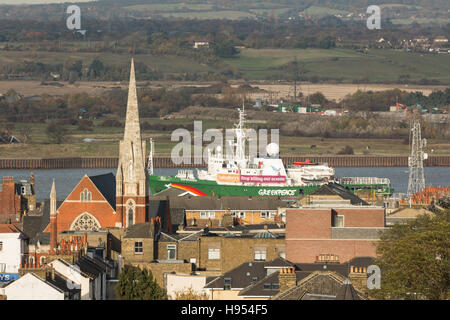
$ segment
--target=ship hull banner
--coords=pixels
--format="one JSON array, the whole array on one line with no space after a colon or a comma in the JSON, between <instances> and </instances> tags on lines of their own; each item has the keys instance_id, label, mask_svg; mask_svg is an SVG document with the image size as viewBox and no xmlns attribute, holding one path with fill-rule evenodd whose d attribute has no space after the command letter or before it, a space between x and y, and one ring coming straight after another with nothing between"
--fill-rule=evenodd
<instances>
[{"instance_id":1,"label":"ship hull banner","mask_svg":"<svg viewBox=\"0 0 450 320\"><path fill-rule=\"evenodd\" d=\"M259 176L245 175L241 175L240 180L242 181L240 182L255 183L286 183L286 177L284 176Z\"/></svg>"}]
</instances>

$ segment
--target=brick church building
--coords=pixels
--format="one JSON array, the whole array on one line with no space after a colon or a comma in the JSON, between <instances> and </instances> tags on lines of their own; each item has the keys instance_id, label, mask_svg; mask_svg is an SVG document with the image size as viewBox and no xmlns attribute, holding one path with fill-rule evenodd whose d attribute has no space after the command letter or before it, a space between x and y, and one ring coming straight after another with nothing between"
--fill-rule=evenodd
<instances>
[{"instance_id":1,"label":"brick church building","mask_svg":"<svg viewBox=\"0 0 450 320\"><path fill-rule=\"evenodd\" d=\"M56 189L55 182L53 182L49 205L47 209L47 217L43 216L43 229L35 234L40 234L40 245L48 243L50 251L58 246L59 241L58 236L60 232L65 231L87 232L101 230L109 228L128 228L135 224L149 221L149 205L148 188L146 182L146 164L145 160L146 142L142 141L140 127L134 64L132 59L131 66L129 89L124 136L120 143L118 167L116 177L111 173L94 176L85 175L57 209L56 204Z\"/></svg>"}]
</instances>

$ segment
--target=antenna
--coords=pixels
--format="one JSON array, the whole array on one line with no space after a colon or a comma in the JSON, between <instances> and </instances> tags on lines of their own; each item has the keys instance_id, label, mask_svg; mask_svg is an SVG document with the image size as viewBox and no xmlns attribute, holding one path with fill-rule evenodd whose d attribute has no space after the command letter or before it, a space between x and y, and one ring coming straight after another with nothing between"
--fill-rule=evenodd
<instances>
[{"instance_id":1,"label":"antenna","mask_svg":"<svg viewBox=\"0 0 450 320\"><path fill-rule=\"evenodd\" d=\"M427 154L423 152L423 149L426 145L426 139L421 139L421 128L419 119L415 118L413 121L413 125L410 133L411 151L411 155L408 159L409 171L408 196L410 196L415 193L421 192L425 187L425 182L423 166L423 160L427 160L428 156Z\"/></svg>"},{"instance_id":2,"label":"antenna","mask_svg":"<svg viewBox=\"0 0 450 320\"><path fill-rule=\"evenodd\" d=\"M154 171L153 164L153 158L154 142L152 138L150 138L150 149L147 166L147 171L149 175L153 175Z\"/></svg>"}]
</instances>

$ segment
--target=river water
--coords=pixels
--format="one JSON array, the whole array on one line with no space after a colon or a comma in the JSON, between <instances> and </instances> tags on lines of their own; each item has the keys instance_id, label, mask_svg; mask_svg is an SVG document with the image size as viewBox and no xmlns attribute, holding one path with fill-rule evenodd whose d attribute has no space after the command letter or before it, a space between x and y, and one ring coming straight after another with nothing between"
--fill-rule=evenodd
<instances>
[{"instance_id":1,"label":"river water","mask_svg":"<svg viewBox=\"0 0 450 320\"><path fill-rule=\"evenodd\" d=\"M16 181L23 179L29 180L30 172L34 173L35 177L37 200L48 199L51 187L52 179L55 179L57 194L58 199L62 200L66 198L84 175L98 175L112 172L113 174L117 173L115 169L41 169L37 170L0 170L0 178L4 176L14 176ZM385 177L390 179L391 185L395 190L396 193L407 193L408 181L409 176L407 167L335 167L336 177L350 177L354 176L367 177ZM450 186L450 167L424 167L425 181L427 186ZM161 168L154 170L155 175L173 175L177 173L178 168Z\"/></svg>"}]
</instances>

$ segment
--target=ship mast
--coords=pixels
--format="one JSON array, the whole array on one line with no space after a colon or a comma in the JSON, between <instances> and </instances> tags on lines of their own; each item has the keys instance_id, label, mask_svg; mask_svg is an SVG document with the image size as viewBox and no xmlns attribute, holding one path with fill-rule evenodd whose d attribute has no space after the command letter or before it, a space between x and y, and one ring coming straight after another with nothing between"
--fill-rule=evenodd
<instances>
[{"instance_id":1,"label":"ship mast","mask_svg":"<svg viewBox=\"0 0 450 320\"><path fill-rule=\"evenodd\" d=\"M150 149L147 166L147 171L149 175L153 175L154 171L153 164L153 158L154 142L152 138L150 138Z\"/></svg>"},{"instance_id":2,"label":"ship mast","mask_svg":"<svg viewBox=\"0 0 450 320\"><path fill-rule=\"evenodd\" d=\"M236 138L237 140L235 145L236 147L236 154L235 160L238 164L241 168L241 166L245 166L246 162L245 153L246 138L244 130L245 120L245 110L244 101L243 104L242 109L239 109L239 122L236 126L235 133L236 131Z\"/></svg>"}]
</instances>

